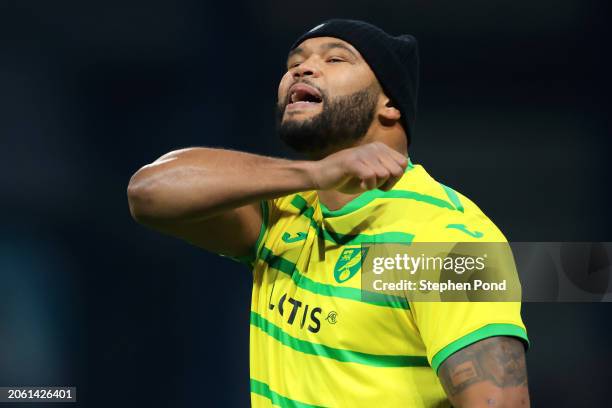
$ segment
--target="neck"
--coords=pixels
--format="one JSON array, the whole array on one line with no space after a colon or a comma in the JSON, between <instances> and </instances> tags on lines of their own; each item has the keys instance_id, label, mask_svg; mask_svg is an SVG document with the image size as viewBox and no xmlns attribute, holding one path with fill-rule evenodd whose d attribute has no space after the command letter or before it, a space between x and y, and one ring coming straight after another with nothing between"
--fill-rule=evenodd
<instances>
[{"instance_id":1,"label":"neck","mask_svg":"<svg viewBox=\"0 0 612 408\"><path fill-rule=\"evenodd\" d=\"M339 209L352 200L361 194L350 195L342 193L337 191L327 190L318 190L319 201L326 206L329 210L334 211Z\"/></svg>"},{"instance_id":2,"label":"neck","mask_svg":"<svg viewBox=\"0 0 612 408\"><path fill-rule=\"evenodd\" d=\"M403 132L399 135L395 132L387 134L378 132L376 135L367 134L350 148L376 141L380 141L386 144L393 149L406 156L408 155L406 138ZM333 211L341 208L347 203L363 193L351 194L345 194L335 190L318 190L317 192L321 203L323 204L329 209ZM343 149L344 148L338 148L330 152L326 152L325 156Z\"/></svg>"}]
</instances>

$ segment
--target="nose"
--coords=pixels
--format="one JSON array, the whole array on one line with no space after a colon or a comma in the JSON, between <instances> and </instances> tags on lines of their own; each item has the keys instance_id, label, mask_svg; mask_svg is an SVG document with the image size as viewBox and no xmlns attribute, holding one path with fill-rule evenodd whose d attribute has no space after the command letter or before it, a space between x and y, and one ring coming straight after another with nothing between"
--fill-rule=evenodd
<instances>
[{"instance_id":1,"label":"nose","mask_svg":"<svg viewBox=\"0 0 612 408\"><path fill-rule=\"evenodd\" d=\"M307 77L315 77L315 78L319 76L319 70L315 67L317 66L310 61L312 60L308 60L301 63L293 69L293 76L295 79Z\"/></svg>"}]
</instances>

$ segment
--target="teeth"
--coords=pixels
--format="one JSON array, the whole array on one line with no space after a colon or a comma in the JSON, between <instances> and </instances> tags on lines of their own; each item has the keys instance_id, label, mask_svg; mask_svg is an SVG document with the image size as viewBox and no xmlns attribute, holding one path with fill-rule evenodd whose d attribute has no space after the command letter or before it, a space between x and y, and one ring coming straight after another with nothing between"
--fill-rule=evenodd
<instances>
[{"instance_id":1,"label":"teeth","mask_svg":"<svg viewBox=\"0 0 612 408\"><path fill-rule=\"evenodd\" d=\"M297 102L292 102L287 105L303 104L316 104L315 102L303 101L295 101Z\"/></svg>"},{"instance_id":2,"label":"teeth","mask_svg":"<svg viewBox=\"0 0 612 408\"><path fill-rule=\"evenodd\" d=\"M302 92L302 93L295 91L290 94L289 103L295 103L299 102L306 103L321 103L320 98L316 97L317 96L307 94ZM307 98L310 99L315 99L313 100L307 100Z\"/></svg>"}]
</instances>

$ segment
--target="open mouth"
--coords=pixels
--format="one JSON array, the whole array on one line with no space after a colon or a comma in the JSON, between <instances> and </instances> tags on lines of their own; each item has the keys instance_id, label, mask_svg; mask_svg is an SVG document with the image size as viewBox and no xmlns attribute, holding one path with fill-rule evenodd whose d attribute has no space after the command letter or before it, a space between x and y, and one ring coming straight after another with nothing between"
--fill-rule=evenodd
<instances>
[{"instance_id":1,"label":"open mouth","mask_svg":"<svg viewBox=\"0 0 612 408\"><path fill-rule=\"evenodd\" d=\"M289 103L287 104L287 108L295 109L296 108L301 108L314 107L319 105L322 101L322 97L318 90L306 84L300 83L301 84L296 84L291 87L289 93Z\"/></svg>"}]
</instances>

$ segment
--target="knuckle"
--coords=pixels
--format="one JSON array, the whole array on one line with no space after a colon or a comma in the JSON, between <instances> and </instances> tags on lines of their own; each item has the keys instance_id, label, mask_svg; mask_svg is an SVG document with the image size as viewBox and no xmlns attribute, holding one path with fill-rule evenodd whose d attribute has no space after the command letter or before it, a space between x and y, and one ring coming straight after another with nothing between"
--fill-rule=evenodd
<instances>
[{"instance_id":1,"label":"knuckle","mask_svg":"<svg viewBox=\"0 0 612 408\"><path fill-rule=\"evenodd\" d=\"M369 170L364 170L362 174L362 177L366 179L371 179L376 177L376 175L373 171L368 169Z\"/></svg>"},{"instance_id":2,"label":"knuckle","mask_svg":"<svg viewBox=\"0 0 612 408\"><path fill-rule=\"evenodd\" d=\"M390 174L386 169L382 169L377 172L377 177L381 179L384 179L389 178Z\"/></svg>"}]
</instances>

